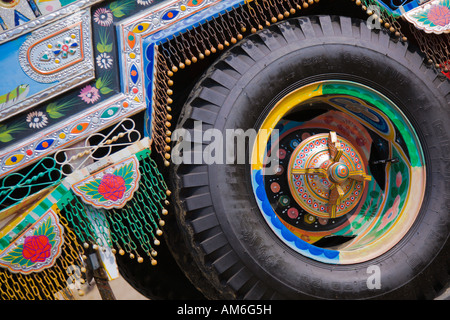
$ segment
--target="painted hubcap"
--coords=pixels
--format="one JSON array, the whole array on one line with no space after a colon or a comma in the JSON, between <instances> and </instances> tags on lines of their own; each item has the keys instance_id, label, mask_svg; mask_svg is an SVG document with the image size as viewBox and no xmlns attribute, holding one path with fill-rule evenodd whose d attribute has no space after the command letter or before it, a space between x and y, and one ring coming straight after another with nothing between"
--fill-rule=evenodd
<instances>
[{"instance_id":1,"label":"painted hubcap","mask_svg":"<svg viewBox=\"0 0 450 320\"><path fill-rule=\"evenodd\" d=\"M252 186L258 206L265 220L274 233L288 246L302 255L321 262L336 264L352 264L367 261L385 253L396 245L409 231L420 211L426 184L426 170L421 144L412 126L399 107L380 92L358 83L340 80L328 80L309 84L289 92L274 104L262 122L252 152L251 164Z\"/></svg>"},{"instance_id":2,"label":"painted hubcap","mask_svg":"<svg viewBox=\"0 0 450 320\"><path fill-rule=\"evenodd\" d=\"M327 134L317 134L302 141L295 149L291 158L288 175L290 190L298 204L307 212L315 216L323 218L335 218L346 214L355 208L361 199L363 193L365 181L370 181L371 177L365 173L363 159L349 141L337 136L334 131Z\"/></svg>"}]
</instances>

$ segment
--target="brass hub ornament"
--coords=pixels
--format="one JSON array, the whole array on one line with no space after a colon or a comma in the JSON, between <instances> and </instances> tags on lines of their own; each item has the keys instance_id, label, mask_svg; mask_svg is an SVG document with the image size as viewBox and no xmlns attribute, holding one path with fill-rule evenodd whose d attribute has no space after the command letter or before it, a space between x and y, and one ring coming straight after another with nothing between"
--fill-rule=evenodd
<instances>
[{"instance_id":1,"label":"brass hub ornament","mask_svg":"<svg viewBox=\"0 0 450 320\"><path fill-rule=\"evenodd\" d=\"M359 152L345 139L336 135L335 131L328 134L317 134L302 141L293 151L287 172L290 190L296 201L305 211L315 216L323 218L335 218L346 214L356 207L363 195L365 181L371 181L371 176L366 174L365 166Z\"/></svg>"}]
</instances>

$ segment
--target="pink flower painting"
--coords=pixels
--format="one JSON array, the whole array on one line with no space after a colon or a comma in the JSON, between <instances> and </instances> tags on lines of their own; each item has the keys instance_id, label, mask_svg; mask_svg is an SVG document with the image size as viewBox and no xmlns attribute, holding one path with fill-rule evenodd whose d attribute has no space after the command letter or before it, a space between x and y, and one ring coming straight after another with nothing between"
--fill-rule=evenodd
<instances>
[{"instance_id":1,"label":"pink flower painting","mask_svg":"<svg viewBox=\"0 0 450 320\"><path fill-rule=\"evenodd\" d=\"M99 91L97 88L90 86L92 85L88 85L82 89L79 96L85 102L89 104L92 103L92 104L96 102L100 98Z\"/></svg>"}]
</instances>

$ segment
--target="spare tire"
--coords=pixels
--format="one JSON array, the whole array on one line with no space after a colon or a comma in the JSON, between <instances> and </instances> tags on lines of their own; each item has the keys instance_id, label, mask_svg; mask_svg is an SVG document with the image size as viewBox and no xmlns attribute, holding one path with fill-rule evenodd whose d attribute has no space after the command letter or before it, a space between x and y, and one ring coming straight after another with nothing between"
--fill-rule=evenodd
<instances>
[{"instance_id":1,"label":"spare tire","mask_svg":"<svg viewBox=\"0 0 450 320\"><path fill-rule=\"evenodd\" d=\"M172 185L178 228L184 243L182 252L172 245L179 263L196 286L209 298L258 299L293 299L312 298L335 299L401 298L405 299L434 298L447 282L449 271L450 180L449 123L450 81L424 64L424 58L407 44L393 41L385 31L370 30L363 21L342 17L314 16L297 18L279 23L246 38L215 62L195 87L182 112L175 135L181 137L173 148ZM238 146L222 154L236 153L220 162L209 146L228 131L255 129L257 143L245 143L245 164L237 161ZM339 156L330 147L332 139L340 151ZM331 198L332 190L339 188L338 200ZM333 163L338 165L334 173L330 168ZM186 261L194 261L190 266L183 265ZM338 169L348 174L339 175ZM270 135L261 135L265 129Z\"/></svg>"}]
</instances>

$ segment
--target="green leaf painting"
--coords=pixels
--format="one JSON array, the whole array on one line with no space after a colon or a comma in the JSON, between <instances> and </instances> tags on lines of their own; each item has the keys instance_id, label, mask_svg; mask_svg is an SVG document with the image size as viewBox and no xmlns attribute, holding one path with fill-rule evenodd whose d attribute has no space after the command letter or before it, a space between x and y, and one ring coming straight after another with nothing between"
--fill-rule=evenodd
<instances>
[{"instance_id":1,"label":"green leaf painting","mask_svg":"<svg viewBox=\"0 0 450 320\"><path fill-rule=\"evenodd\" d=\"M122 176L124 179L127 192L130 188L133 181L133 170L134 166L133 162L132 162L127 165L123 166L120 168L114 171L114 175Z\"/></svg>"},{"instance_id":2,"label":"green leaf painting","mask_svg":"<svg viewBox=\"0 0 450 320\"><path fill-rule=\"evenodd\" d=\"M12 135L14 133L22 131L26 129L26 123L24 122L14 122L16 123L6 124L1 124L0 127L0 142L4 142L4 143L12 141L14 139Z\"/></svg>"},{"instance_id":3,"label":"green leaf painting","mask_svg":"<svg viewBox=\"0 0 450 320\"><path fill-rule=\"evenodd\" d=\"M109 87L111 85L113 81L113 77L111 72L106 72L103 76L98 78L95 83L95 87L99 90L101 94L105 95L113 91L114 90Z\"/></svg>"},{"instance_id":4,"label":"green leaf painting","mask_svg":"<svg viewBox=\"0 0 450 320\"><path fill-rule=\"evenodd\" d=\"M57 119L62 117L66 114L64 112L73 107L77 105L78 99L74 98L71 99L67 101L60 101L49 103L46 108L46 112L48 113L49 117L53 119Z\"/></svg>"},{"instance_id":5,"label":"green leaf painting","mask_svg":"<svg viewBox=\"0 0 450 320\"><path fill-rule=\"evenodd\" d=\"M99 40L97 44L97 49L100 53L104 53L105 52L109 53L112 51L113 47L113 42L109 43L109 34L107 29L99 29L98 36L99 36Z\"/></svg>"},{"instance_id":6,"label":"green leaf painting","mask_svg":"<svg viewBox=\"0 0 450 320\"><path fill-rule=\"evenodd\" d=\"M118 18L122 17L130 13L134 8L136 4L134 0L122 0L124 1L120 1L112 2L109 6L109 7L115 17Z\"/></svg>"}]
</instances>

